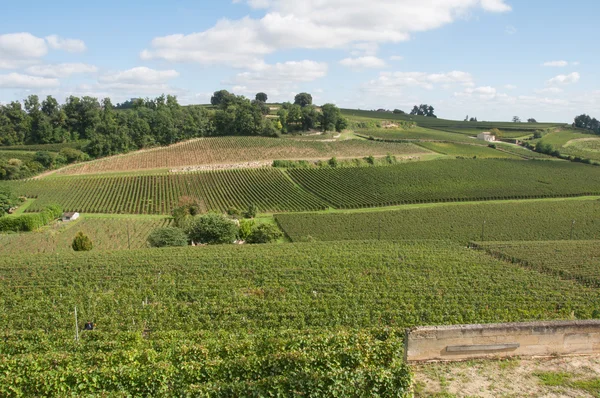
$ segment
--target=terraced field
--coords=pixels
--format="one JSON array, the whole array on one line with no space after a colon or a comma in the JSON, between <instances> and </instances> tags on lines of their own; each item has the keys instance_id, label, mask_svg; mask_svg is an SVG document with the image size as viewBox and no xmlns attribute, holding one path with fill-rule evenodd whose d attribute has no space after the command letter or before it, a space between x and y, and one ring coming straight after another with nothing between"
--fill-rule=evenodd
<instances>
[{"instance_id":1,"label":"terraced field","mask_svg":"<svg viewBox=\"0 0 600 398\"><path fill-rule=\"evenodd\" d=\"M121 218L95 217L84 215L80 219L66 224L58 222L51 226L35 232L28 233L0 234L0 252L4 255L13 255L27 253L63 253L72 251L71 244L76 234L81 231L92 239L95 251L147 248L147 237L153 229L169 225L171 220L166 218L160 219Z\"/></svg>"},{"instance_id":2,"label":"terraced field","mask_svg":"<svg viewBox=\"0 0 600 398\"><path fill-rule=\"evenodd\" d=\"M324 209L328 206L321 200L297 187L282 171L272 168L252 169L174 174L131 176L95 176L59 177L4 183L12 188L17 194L38 199L26 210L30 212L38 211L51 203L59 203L65 211L76 211L88 213L155 214L169 214L177 205L180 197L192 197L199 201L204 210L212 210L224 212L231 207L245 209L251 204L256 205L260 211L303 211Z\"/></svg>"},{"instance_id":3,"label":"terraced field","mask_svg":"<svg viewBox=\"0 0 600 398\"><path fill-rule=\"evenodd\" d=\"M567 240L571 238L572 220L576 221L572 239L583 240L600 239L600 199L594 198L586 200L539 200L516 202L506 202L450 204L439 204L385 211L338 212L330 213L276 214L276 221L292 241L321 241L366 240L370 239L387 240L422 239L427 240L452 240L466 245L470 241L516 241Z\"/></svg>"},{"instance_id":4,"label":"terraced field","mask_svg":"<svg viewBox=\"0 0 600 398\"><path fill-rule=\"evenodd\" d=\"M420 162L376 168L338 169L291 169L287 171L297 184L338 208L344 209L417 203L462 201L471 200L515 199L591 195L600 194L600 168L567 162L553 162L485 159L481 160L440 160L428 162Z\"/></svg>"},{"instance_id":5,"label":"terraced field","mask_svg":"<svg viewBox=\"0 0 600 398\"><path fill-rule=\"evenodd\" d=\"M478 143L475 139L464 134L454 133L438 130L428 129L420 127L415 127L408 129L384 129L380 128L364 129L359 129L355 132L363 137L368 137L386 142L395 142L435 141L468 143Z\"/></svg>"},{"instance_id":6,"label":"terraced field","mask_svg":"<svg viewBox=\"0 0 600 398\"><path fill-rule=\"evenodd\" d=\"M155 169L178 168L187 166L268 161L280 159L316 159L338 157L384 156L388 154L398 155L430 153L422 148L411 144L399 143L383 143L361 140L344 140L331 142L255 137L215 137L197 139L166 147L140 151L80 164L62 169L58 173L67 175Z\"/></svg>"}]
</instances>

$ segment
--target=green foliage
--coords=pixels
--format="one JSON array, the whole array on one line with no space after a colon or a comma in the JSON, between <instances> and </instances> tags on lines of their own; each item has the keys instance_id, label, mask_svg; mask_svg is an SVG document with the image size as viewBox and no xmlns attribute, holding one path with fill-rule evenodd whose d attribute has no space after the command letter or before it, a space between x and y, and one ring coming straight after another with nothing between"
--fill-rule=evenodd
<instances>
[{"instance_id":1,"label":"green foliage","mask_svg":"<svg viewBox=\"0 0 600 398\"><path fill-rule=\"evenodd\" d=\"M180 228L172 227L164 227L153 230L148 237L148 242L151 247L180 247L188 245L188 237L184 230Z\"/></svg>"},{"instance_id":2,"label":"green foliage","mask_svg":"<svg viewBox=\"0 0 600 398\"><path fill-rule=\"evenodd\" d=\"M267 102L268 98L267 94L263 92L259 92L258 94L257 92L255 99L258 101L265 103Z\"/></svg>"},{"instance_id":3,"label":"green foliage","mask_svg":"<svg viewBox=\"0 0 600 398\"><path fill-rule=\"evenodd\" d=\"M192 242L204 244L218 244L233 243L237 237L238 227L235 222L234 222L222 214L214 213L209 213L201 216L196 216L190 226L189 233L189 238Z\"/></svg>"},{"instance_id":4,"label":"green foliage","mask_svg":"<svg viewBox=\"0 0 600 398\"><path fill-rule=\"evenodd\" d=\"M0 217L1 217L8 213L10 209L14 207L18 204L18 200L9 187L5 186L0 186Z\"/></svg>"},{"instance_id":5,"label":"green foliage","mask_svg":"<svg viewBox=\"0 0 600 398\"><path fill-rule=\"evenodd\" d=\"M307 106L312 105L313 101L312 95L308 93L300 93L296 95L294 100L294 104L303 107L303 108Z\"/></svg>"},{"instance_id":6,"label":"green foliage","mask_svg":"<svg viewBox=\"0 0 600 398\"><path fill-rule=\"evenodd\" d=\"M338 162L336 157L332 157L334 158L329 159L328 163L330 167L334 167L334 168L338 166Z\"/></svg>"},{"instance_id":7,"label":"green foliage","mask_svg":"<svg viewBox=\"0 0 600 398\"><path fill-rule=\"evenodd\" d=\"M336 105L332 104L326 104L321 107L321 113L319 116L320 125L322 130L326 132L329 131L341 131L347 127L348 123L345 118L341 115L341 111Z\"/></svg>"},{"instance_id":8,"label":"green foliage","mask_svg":"<svg viewBox=\"0 0 600 398\"><path fill-rule=\"evenodd\" d=\"M244 220L240 220L240 224L238 232L238 239L242 241L246 241L252 232L254 227L255 227L256 223L254 220L242 219Z\"/></svg>"},{"instance_id":9,"label":"green foliage","mask_svg":"<svg viewBox=\"0 0 600 398\"><path fill-rule=\"evenodd\" d=\"M264 396L357 397L410 397L411 371L403 361L403 331L395 329L356 331L340 329L331 331L236 333L201 333L195 332L153 333L151 338L142 338L141 333L118 333L86 332L79 344L63 334L57 343L42 333L5 334L3 344L7 351L18 350L14 355L0 354L0 396L143 396L260 397ZM18 340L32 342L24 344Z\"/></svg>"},{"instance_id":10,"label":"green foliage","mask_svg":"<svg viewBox=\"0 0 600 398\"><path fill-rule=\"evenodd\" d=\"M245 218L251 218L249 219L255 218L258 212L258 208L255 204L251 203L243 214Z\"/></svg>"},{"instance_id":11,"label":"green foliage","mask_svg":"<svg viewBox=\"0 0 600 398\"><path fill-rule=\"evenodd\" d=\"M294 242L304 241L305 236L310 236L320 241L359 240L373 239L392 240L420 239L425 240L449 240L466 244L470 241L480 241L483 233L485 241L512 241L569 240L572 221L577 220L572 238L580 240L600 239L600 224L597 220L600 204L597 200L555 200L549 201L482 203L447 204L428 207L373 212L280 214L275 215L278 224ZM543 214L553 214L550 219Z\"/></svg>"},{"instance_id":12,"label":"green foliage","mask_svg":"<svg viewBox=\"0 0 600 398\"><path fill-rule=\"evenodd\" d=\"M254 244L263 244L276 242L278 240L283 237L283 233L275 225L271 224L259 224L261 225L256 225L252 228L251 232L246 239L247 243Z\"/></svg>"},{"instance_id":13,"label":"green foliage","mask_svg":"<svg viewBox=\"0 0 600 398\"><path fill-rule=\"evenodd\" d=\"M287 173L303 188L339 208L353 208L394 205L416 203L535 198L564 197L600 194L600 168L592 167L574 163L493 159L470 160L442 160L423 162L415 162L382 167L346 168L288 169Z\"/></svg>"},{"instance_id":14,"label":"green foliage","mask_svg":"<svg viewBox=\"0 0 600 398\"><path fill-rule=\"evenodd\" d=\"M5 232L30 232L48 224L61 216L63 211L60 205L49 205L42 209L39 213L27 214L11 217L4 217L0 218L0 231Z\"/></svg>"},{"instance_id":15,"label":"green foliage","mask_svg":"<svg viewBox=\"0 0 600 398\"><path fill-rule=\"evenodd\" d=\"M72 246L73 250L77 252L84 251L91 251L93 248L93 244L90 238L82 232L78 232L73 241Z\"/></svg>"},{"instance_id":16,"label":"green foliage","mask_svg":"<svg viewBox=\"0 0 600 398\"><path fill-rule=\"evenodd\" d=\"M229 207L231 208L227 209L227 215L234 219L238 219L241 218L242 214L242 213L239 209L234 207Z\"/></svg>"}]
</instances>

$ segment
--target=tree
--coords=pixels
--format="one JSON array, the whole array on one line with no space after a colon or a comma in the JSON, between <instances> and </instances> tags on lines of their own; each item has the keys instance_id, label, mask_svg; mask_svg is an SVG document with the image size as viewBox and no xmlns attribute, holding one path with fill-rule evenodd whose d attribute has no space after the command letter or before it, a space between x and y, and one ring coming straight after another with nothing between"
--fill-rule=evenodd
<instances>
[{"instance_id":1,"label":"tree","mask_svg":"<svg viewBox=\"0 0 600 398\"><path fill-rule=\"evenodd\" d=\"M238 232L238 239L242 241L246 241L250 235L256 223L254 220L241 220L240 222L240 226Z\"/></svg>"},{"instance_id":2,"label":"tree","mask_svg":"<svg viewBox=\"0 0 600 398\"><path fill-rule=\"evenodd\" d=\"M188 245L188 237L186 233L181 228L171 227L166 227L153 230L148 237L147 241L151 247L161 248L162 247L182 247Z\"/></svg>"},{"instance_id":3,"label":"tree","mask_svg":"<svg viewBox=\"0 0 600 398\"><path fill-rule=\"evenodd\" d=\"M399 109L394 109L393 112L395 114L405 114L405 112Z\"/></svg>"},{"instance_id":4,"label":"tree","mask_svg":"<svg viewBox=\"0 0 600 398\"><path fill-rule=\"evenodd\" d=\"M243 216L250 219L255 218L258 212L258 209L256 205L252 204L250 204L247 209L244 213Z\"/></svg>"},{"instance_id":5,"label":"tree","mask_svg":"<svg viewBox=\"0 0 600 398\"><path fill-rule=\"evenodd\" d=\"M252 244L263 244L275 242L283 236L282 232L273 224L259 224L261 225L256 225L252 228L251 232L247 238L245 242Z\"/></svg>"},{"instance_id":6,"label":"tree","mask_svg":"<svg viewBox=\"0 0 600 398\"><path fill-rule=\"evenodd\" d=\"M259 92L258 94L257 92L255 99L258 101L265 103L267 102L268 98L267 94L263 92Z\"/></svg>"},{"instance_id":7,"label":"tree","mask_svg":"<svg viewBox=\"0 0 600 398\"><path fill-rule=\"evenodd\" d=\"M526 121L529 123L537 123L537 120L534 118L530 118Z\"/></svg>"},{"instance_id":8,"label":"tree","mask_svg":"<svg viewBox=\"0 0 600 398\"><path fill-rule=\"evenodd\" d=\"M512 119L512 122L516 123L520 123L521 121L520 117L516 116L515 115Z\"/></svg>"},{"instance_id":9,"label":"tree","mask_svg":"<svg viewBox=\"0 0 600 398\"><path fill-rule=\"evenodd\" d=\"M476 117L473 117L468 120L471 122L477 122L478 121Z\"/></svg>"},{"instance_id":10,"label":"tree","mask_svg":"<svg viewBox=\"0 0 600 398\"><path fill-rule=\"evenodd\" d=\"M74 251L91 251L93 247L93 244L90 238L82 232L78 232L74 239L72 243L72 247Z\"/></svg>"},{"instance_id":11,"label":"tree","mask_svg":"<svg viewBox=\"0 0 600 398\"><path fill-rule=\"evenodd\" d=\"M235 100L235 95L230 93L226 90L219 90L221 91L216 91L211 98L211 104L215 106L223 106L225 107Z\"/></svg>"},{"instance_id":12,"label":"tree","mask_svg":"<svg viewBox=\"0 0 600 398\"><path fill-rule=\"evenodd\" d=\"M326 104L321 107L321 113L319 116L321 127L324 132L331 131L340 131L347 126L347 122L340 122L343 118L340 110L336 105L332 104Z\"/></svg>"},{"instance_id":13,"label":"tree","mask_svg":"<svg viewBox=\"0 0 600 398\"><path fill-rule=\"evenodd\" d=\"M0 218L6 214L13 208L17 201L9 187L3 186L5 187L0 187Z\"/></svg>"},{"instance_id":14,"label":"tree","mask_svg":"<svg viewBox=\"0 0 600 398\"><path fill-rule=\"evenodd\" d=\"M295 96L295 99L294 104L298 105L304 108L305 107L311 105L312 105L313 101L312 95L308 93L300 93Z\"/></svg>"},{"instance_id":15,"label":"tree","mask_svg":"<svg viewBox=\"0 0 600 398\"><path fill-rule=\"evenodd\" d=\"M195 217L190 226L189 237L190 240L197 243L208 244L216 244L233 243L236 238L238 230L236 223L225 216L217 213L209 213L204 215Z\"/></svg>"},{"instance_id":16,"label":"tree","mask_svg":"<svg viewBox=\"0 0 600 398\"><path fill-rule=\"evenodd\" d=\"M434 107L426 104L422 104L418 106L416 105L415 105L412 110L410 114L412 115L430 117L437 118Z\"/></svg>"},{"instance_id":17,"label":"tree","mask_svg":"<svg viewBox=\"0 0 600 398\"><path fill-rule=\"evenodd\" d=\"M500 139L504 136L503 135L502 131L497 128L492 128L490 132L497 138L495 139Z\"/></svg>"},{"instance_id":18,"label":"tree","mask_svg":"<svg viewBox=\"0 0 600 398\"><path fill-rule=\"evenodd\" d=\"M303 131L307 131L313 129L317 126L319 119L319 114L314 106L310 105L301 108L301 116L302 114L301 122Z\"/></svg>"}]
</instances>

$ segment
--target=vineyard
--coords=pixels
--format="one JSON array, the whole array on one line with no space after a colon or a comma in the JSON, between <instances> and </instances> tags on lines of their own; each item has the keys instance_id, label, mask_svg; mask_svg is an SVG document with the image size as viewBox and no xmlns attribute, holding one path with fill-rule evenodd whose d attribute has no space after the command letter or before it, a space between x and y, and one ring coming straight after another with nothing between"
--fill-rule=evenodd
<instances>
[{"instance_id":1,"label":"vineyard","mask_svg":"<svg viewBox=\"0 0 600 398\"><path fill-rule=\"evenodd\" d=\"M14 183L5 183L12 187L18 194L38 199L26 210L30 212L38 211L48 204L55 203L61 204L66 211L75 211L89 213L168 214L177 206L179 199L184 196L196 198L205 210L225 211L231 207L246 208L251 204L256 205L260 211L301 211L325 209L327 205L319 199L295 186L291 180L280 170L263 168L176 174L129 176L100 176L60 177Z\"/></svg>"},{"instance_id":2,"label":"vineyard","mask_svg":"<svg viewBox=\"0 0 600 398\"><path fill-rule=\"evenodd\" d=\"M504 241L565 240L571 238L572 220L577 221L573 230L573 239L583 240L600 239L600 199L582 200L534 201L507 203L447 204L401 210L341 213L276 214L276 221L292 241L305 241L310 240L329 241L379 239L388 240L420 239L451 240L465 244L470 241L478 241L482 239L489 241Z\"/></svg>"},{"instance_id":3,"label":"vineyard","mask_svg":"<svg viewBox=\"0 0 600 398\"><path fill-rule=\"evenodd\" d=\"M153 229L169 225L171 219L107 218L85 216L79 220L64 224L59 222L52 226L32 233L0 234L0 253L7 254L35 253L72 252L71 244L76 234L80 231L85 233L93 241L95 251L147 248L147 237Z\"/></svg>"},{"instance_id":4,"label":"vineyard","mask_svg":"<svg viewBox=\"0 0 600 398\"><path fill-rule=\"evenodd\" d=\"M73 331L73 307L77 306L82 320L94 320L102 332L220 331L273 330L349 327L355 328L402 327L427 324L483 323L543 319L566 319L573 313L578 318L589 318L600 303L599 291L487 257L485 253L450 244L426 242L365 242L327 243L233 246L198 248L153 249L81 254L75 253L4 256L0 259L0 323L5 330L61 333Z\"/></svg>"},{"instance_id":5,"label":"vineyard","mask_svg":"<svg viewBox=\"0 0 600 398\"><path fill-rule=\"evenodd\" d=\"M407 129L389 129L375 128L359 129L356 131L360 136L373 138L372 139L389 143L408 141L412 142L417 141L437 141L448 142L473 143L475 140L466 135L437 130L427 129L418 127Z\"/></svg>"},{"instance_id":6,"label":"vineyard","mask_svg":"<svg viewBox=\"0 0 600 398\"><path fill-rule=\"evenodd\" d=\"M448 143L444 142L423 142L418 145L424 148L439 153L450 156L459 157L493 158L500 158L519 159L521 158L486 146L471 144Z\"/></svg>"},{"instance_id":7,"label":"vineyard","mask_svg":"<svg viewBox=\"0 0 600 398\"><path fill-rule=\"evenodd\" d=\"M550 241L546 242L517 242L485 243L479 247L496 257L551 275L566 279L571 279L591 287L600 287L600 247L597 241L567 241L555 242Z\"/></svg>"},{"instance_id":8,"label":"vineyard","mask_svg":"<svg viewBox=\"0 0 600 398\"><path fill-rule=\"evenodd\" d=\"M149 169L170 168L199 165L240 163L254 161L270 161L280 159L314 159L338 157L384 156L388 154L398 155L428 153L430 152L412 144L392 143L380 143L362 140L346 140L333 142L311 141L258 137L214 137L192 140L166 147L140 151L125 155L121 155L80 164L63 169L58 173L65 174L88 174Z\"/></svg>"},{"instance_id":9,"label":"vineyard","mask_svg":"<svg viewBox=\"0 0 600 398\"><path fill-rule=\"evenodd\" d=\"M483 160L444 160L409 163L395 166L351 169L291 169L287 171L300 186L338 208L355 208L431 202L452 202L470 200L516 199L592 195L600 194L600 168L566 162L523 161L485 159Z\"/></svg>"}]
</instances>

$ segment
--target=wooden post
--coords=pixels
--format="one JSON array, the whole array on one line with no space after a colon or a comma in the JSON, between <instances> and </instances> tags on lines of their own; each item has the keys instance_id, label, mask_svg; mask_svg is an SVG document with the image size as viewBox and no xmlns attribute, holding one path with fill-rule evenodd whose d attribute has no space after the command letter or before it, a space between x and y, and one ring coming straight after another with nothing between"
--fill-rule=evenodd
<instances>
[{"instance_id":1,"label":"wooden post","mask_svg":"<svg viewBox=\"0 0 600 398\"><path fill-rule=\"evenodd\" d=\"M77 313L77 309L76 306L74 311L75 317L75 340L78 341L79 341L78 321Z\"/></svg>"}]
</instances>

